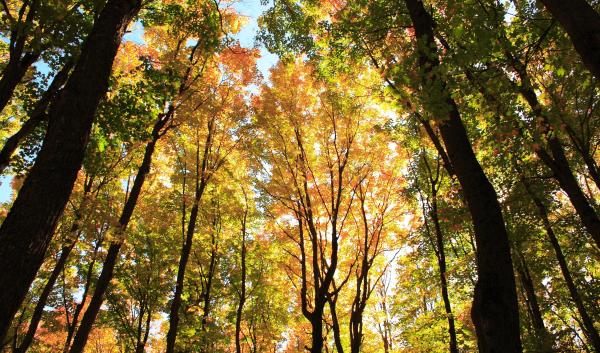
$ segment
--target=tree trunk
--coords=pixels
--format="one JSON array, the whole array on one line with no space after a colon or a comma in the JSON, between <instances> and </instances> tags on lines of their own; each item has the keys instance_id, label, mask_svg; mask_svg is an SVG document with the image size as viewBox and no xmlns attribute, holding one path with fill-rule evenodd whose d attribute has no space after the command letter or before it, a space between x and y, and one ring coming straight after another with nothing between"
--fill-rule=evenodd
<instances>
[{"instance_id":1,"label":"tree trunk","mask_svg":"<svg viewBox=\"0 0 600 353\"><path fill-rule=\"evenodd\" d=\"M185 273L187 265L192 248L193 238L195 231L199 208L199 204L206 186L206 180L205 176L207 171L209 154L211 146L213 133L214 119L210 119L208 125L208 132L203 153L202 162L200 162L200 150L199 141L197 141L196 156L196 183L194 204L190 212L190 216L186 233L186 239L181 251L178 268L175 291L169 314L169 328L166 340L166 353L173 353L175 349L177 330L180 318L179 311L182 301L181 297L183 293Z\"/></svg>"},{"instance_id":2,"label":"tree trunk","mask_svg":"<svg viewBox=\"0 0 600 353\"><path fill-rule=\"evenodd\" d=\"M42 317L47 300L59 275L62 271L70 254L76 243L74 240L71 244L62 248L61 254L56 264L45 285L36 305L29 324L28 329L19 347L13 351L16 353L25 353L28 349L33 341L37 329Z\"/></svg>"},{"instance_id":3,"label":"tree trunk","mask_svg":"<svg viewBox=\"0 0 600 353\"><path fill-rule=\"evenodd\" d=\"M576 287L565 258L557 238L554 232L548 217L548 211L543 203L531 189L528 184L524 182L525 187L537 208L545 230L551 244L555 252L559 265L561 271L572 299L581 318L583 328L589 344L593 347L596 353L600 353L600 335L594 325L594 321L589 314L584 304L583 300Z\"/></svg>"},{"instance_id":4,"label":"tree trunk","mask_svg":"<svg viewBox=\"0 0 600 353\"><path fill-rule=\"evenodd\" d=\"M70 70L72 69L73 61L68 61L63 67L54 77L51 84L36 104L28 120L24 122L20 129L6 140L5 144L0 152L0 175L8 166L11 158L21 141L35 129L46 117L46 110L50 103L55 97L68 78Z\"/></svg>"},{"instance_id":5,"label":"tree trunk","mask_svg":"<svg viewBox=\"0 0 600 353\"><path fill-rule=\"evenodd\" d=\"M94 266L96 262L96 257L100 248L102 245L103 240L101 237L96 243L94 249L92 261L88 265L86 276L86 280L80 303L76 305L70 325L68 325L67 330L67 337L63 349L63 353L67 353L70 347L72 339L78 324L79 317L87 299L89 291L92 281Z\"/></svg>"},{"instance_id":6,"label":"tree trunk","mask_svg":"<svg viewBox=\"0 0 600 353\"><path fill-rule=\"evenodd\" d=\"M28 51L24 53L26 44L30 36L33 24L36 20L37 12L39 5L39 0L34 0L30 1L23 1L20 7L18 21L11 25L10 36L8 45L9 49L9 61L0 74L0 112L2 112L11 99L15 89L33 63L39 58L41 51ZM26 10L28 14L23 17Z\"/></svg>"},{"instance_id":7,"label":"tree trunk","mask_svg":"<svg viewBox=\"0 0 600 353\"><path fill-rule=\"evenodd\" d=\"M79 169L82 163L96 109L101 98L106 92L113 61L125 30L131 20L141 8L141 0L109 0L102 11L83 47L80 58L62 93L52 106L49 115L49 126L41 150L10 211L0 228L0 304L0 341L5 336L13 318L24 298L42 263L58 219L61 215L68 200Z\"/></svg>"},{"instance_id":8,"label":"tree trunk","mask_svg":"<svg viewBox=\"0 0 600 353\"><path fill-rule=\"evenodd\" d=\"M418 44L420 66L424 73L423 86L439 90L440 95L447 105L447 115L441 123L439 128L454 170L462 187L473 222L477 247L477 263L478 281L475 288L475 295L472 308L472 318L476 328L479 351L483 353L492 353L497 352L510 353L522 351L519 330L519 316L515 282L508 238L497 195L482 169L473 151L456 104L446 88L445 83L437 75L435 70L439 65L433 31L433 20L426 11L421 0L405 0L413 23Z\"/></svg>"},{"instance_id":9,"label":"tree trunk","mask_svg":"<svg viewBox=\"0 0 600 353\"><path fill-rule=\"evenodd\" d=\"M516 249L517 256L516 267L525 293L526 303L531 316L532 324L538 344L537 349L540 353L549 353L554 352L553 347L553 340L551 335L545 326L535 291L535 287L529 271L527 263L520 249Z\"/></svg>"},{"instance_id":10,"label":"tree trunk","mask_svg":"<svg viewBox=\"0 0 600 353\"><path fill-rule=\"evenodd\" d=\"M585 195L571 170L565 155L564 150L559 140L555 137L550 137L548 141L548 145L552 155L551 157L545 150L539 148L535 151L540 158L550 169L553 173L561 188L567 195L586 230L592 237L597 247L600 248L600 220L594 209Z\"/></svg>"},{"instance_id":11,"label":"tree trunk","mask_svg":"<svg viewBox=\"0 0 600 353\"><path fill-rule=\"evenodd\" d=\"M512 67L518 75L521 81L519 91L530 107L535 117L539 119L541 126L541 134L547 138L547 149L542 147L533 148L535 152L542 162L550 169L561 188L567 195L576 212L581 219L582 223L597 245L600 249L600 219L581 188L570 167L561 142L552 129L549 120L544 112L531 83L525 66L507 50L506 55Z\"/></svg>"},{"instance_id":12,"label":"tree trunk","mask_svg":"<svg viewBox=\"0 0 600 353\"><path fill-rule=\"evenodd\" d=\"M599 191L600 189L600 171L596 162L592 156L589 151L579 151L585 163L589 173Z\"/></svg>"},{"instance_id":13,"label":"tree trunk","mask_svg":"<svg viewBox=\"0 0 600 353\"><path fill-rule=\"evenodd\" d=\"M241 273L240 292L238 304L236 314L235 331L235 335L236 353L242 353L241 342L241 326L243 310L246 298L246 226L248 210L245 208L242 221L242 228L241 261Z\"/></svg>"},{"instance_id":14,"label":"tree trunk","mask_svg":"<svg viewBox=\"0 0 600 353\"><path fill-rule=\"evenodd\" d=\"M88 308L85 312L74 338L73 343L69 351L71 353L79 353L83 352L94 322L104 299L104 294L112 278L114 269L122 243L113 243L109 247L100 277L96 283L96 287Z\"/></svg>"},{"instance_id":15,"label":"tree trunk","mask_svg":"<svg viewBox=\"0 0 600 353\"><path fill-rule=\"evenodd\" d=\"M138 342L136 346L136 353L144 353L147 342L149 337L151 320L152 314L150 310L148 310L146 319L144 335L141 341Z\"/></svg>"},{"instance_id":16,"label":"tree trunk","mask_svg":"<svg viewBox=\"0 0 600 353\"><path fill-rule=\"evenodd\" d=\"M334 335L334 341L337 353L343 353L344 351L341 339L339 320L337 316L337 310L336 306L337 302L337 296L334 298L329 298L329 303L332 319L332 328Z\"/></svg>"},{"instance_id":17,"label":"tree trunk","mask_svg":"<svg viewBox=\"0 0 600 353\"><path fill-rule=\"evenodd\" d=\"M115 227L113 236L117 239L108 239L111 241L106 258L103 265L102 271L96 283L96 287L88 308L82 318L80 326L77 330L70 353L82 353L86 344L93 325L104 299L104 295L113 276L113 272L117 262L120 249L124 241L124 233L133 213L146 178L150 170L153 155L157 142L164 134L163 128L170 120L174 113L172 105L168 112L160 115L153 128L152 134L152 138L146 146L143 160L139 168L132 187L131 191L120 216L118 226Z\"/></svg>"},{"instance_id":18,"label":"tree trunk","mask_svg":"<svg viewBox=\"0 0 600 353\"><path fill-rule=\"evenodd\" d=\"M211 306L211 298L212 288L217 262L217 246L218 246L215 232L211 232L211 251L210 262L204 290L203 295L203 312L201 324L201 328L203 332L207 332L208 319L210 314Z\"/></svg>"},{"instance_id":19,"label":"tree trunk","mask_svg":"<svg viewBox=\"0 0 600 353\"><path fill-rule=\"evenodd\" d=\"M87 196L90 192L93 184L94 177L92 175L84 184L83 200L75 214L75 219L69 233L76 235L70 244L63 246L60 256L41 293L29 323L28 329L19 347L14 349L14 353L25 353L33 342L37 329L42 317L49 296L59 275L64 269L65 265L72 250L75 246L78 240L80 235L79 231L80 227L79 223L81 219L81 212Z\"/></svg>"},{"instance_id":20,"label":"tree trunk","mask_svg":"<svg viewBox=\"0 0 600 353\"><path fill-rule=\"evenodd\" d=\"M598 79L600 79L600 16L586 0L539 0L562 26L569 36L576 50L579 54L588 70Z\"/></svg>"},{"instance_id":21,"label":"tree trunk","mask_svg":"<svg viewBox=\"0 0 600 353\"><path fill-rule=\"evenodd\" d=\"M312 330L311 335L311 342L310 353L322 353L323 349L323 343L324 339L323 334L323 316L324 302L323 305L315 304L315 309L314 309L312 317L310 321Z\"/></svg>"},{"instance_id":22,"label":"tree trunk","mask_svg":"<svg viewBox=\"0 0 600 353\"><path fill-rule=\"evenodd\" d=\"M179 314L179 309L181 305L184 282L185 272L191 251L192 248L193 236L198 213L198 203L196 202L192 208L186 234L186 239L181 252L178 268L174 298L171 304L169 319L169 330L167 334L167 342L166 353L174 353L178 325L180 319Z\"/></svg>"},{"instance_id":23,"label":"tree trunk","mask_svg":"<svg viewBox=\"0 0 600 353\"><path fill-rule=\"evenodd\" d=\"M2 72L0 82L0 111L1 113L10 101L17 86L21 81L30 67L39 57L40 53L28 52L21 57L21 55L15 56L12 55L7 65Z\"/></svg>"},{"instance_id":24,"label":"tree trunk","mask_svg":"<svg viewBox=\"0 0 600 353\"><path fill-rule=\"evenodd\" d=\"M457 342L455 323L448 291L447 274L443 234L439 221L437 199L437 191L436 189L432 196L432 206L431 215L434 225L436 237L436 242L439 272L442 296L448 323L448 332L450 338L449 347L451 353L459 353Z\"/></svg>"}]
</instances>

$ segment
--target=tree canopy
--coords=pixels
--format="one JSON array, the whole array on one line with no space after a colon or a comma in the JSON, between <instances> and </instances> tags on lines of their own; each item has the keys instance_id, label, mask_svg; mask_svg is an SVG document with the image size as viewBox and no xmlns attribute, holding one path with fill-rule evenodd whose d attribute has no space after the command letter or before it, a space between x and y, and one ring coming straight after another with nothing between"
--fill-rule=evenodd
<instances>
[{"instance_id":1,"label":"tree canopy","mask_svg":"<svg viewBox=\"0 0 600 353\"><path fill-rule=\"evenodd\" d=\"M593 0L355 0L208 1L204 0L0 0L0 191L0 352L82 352L389 353L430 352L535 353L600 351L600 2Z\"/></svg>"}]
</instances>

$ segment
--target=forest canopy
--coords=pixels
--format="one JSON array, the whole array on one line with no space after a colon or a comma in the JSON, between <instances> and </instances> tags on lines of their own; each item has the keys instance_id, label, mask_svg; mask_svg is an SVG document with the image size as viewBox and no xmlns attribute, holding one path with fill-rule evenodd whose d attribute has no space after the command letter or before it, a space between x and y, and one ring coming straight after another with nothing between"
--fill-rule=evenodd
<instances>
[{"instance_id":1,"label":"forest canopy","mask_svg":"<svg viewBox=\"0 0 600 353\"><path fill-rule=\"evenodd\" d=\"M46 352L357 353L462 352L507 353L600 352L600 2L596 0L77 0L0 0L0 352Z\"/></svg>"}]
</instances>

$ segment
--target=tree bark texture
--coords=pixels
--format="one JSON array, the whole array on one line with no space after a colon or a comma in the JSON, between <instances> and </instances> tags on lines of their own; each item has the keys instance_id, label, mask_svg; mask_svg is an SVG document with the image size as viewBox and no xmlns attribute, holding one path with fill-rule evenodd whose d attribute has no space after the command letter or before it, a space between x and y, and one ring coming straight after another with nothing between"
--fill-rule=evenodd
<instances>
[{"instance_id":1,"label":"tree bark texture","mask_svg":"<svg viewBox=\"0 0 600 353\"><path fill-rule=\"evenodd\" d=\"M140 9L141 0L109 0L102 11L84 45L78 62L62 93L50 108L49 125L41 150L12 207L0 229L0 312L0 340L4 337L13 319L40 267L57 223L69 198L78 171L81 166L88 141L96 109L101 98L106 92L113 61L127 26Z\"/></svg>"},{"instance_id":2,"label":"tree bark texture","mask_svg":"<svg viewBox=\"0 0 600 353\"><path fill-rule=\"evenodd\" d=\"M462 188L473 222L477 247L477 268L478 276L472 310L472 318L475 325L479 350L483 353L510 353L522 351L520 337L517 295L508 237L496 192L483 171L473 151L455 101L451 97L444 83L434 70L440 65L433 31L434 21L426 11L422 1L416 0L405 0L417 36L419 55L419 64L424 75L423 86L427 87L438 88L447 105L447 114L441 122L439 128L451 162Z\"/></svg>"}]
</instances>

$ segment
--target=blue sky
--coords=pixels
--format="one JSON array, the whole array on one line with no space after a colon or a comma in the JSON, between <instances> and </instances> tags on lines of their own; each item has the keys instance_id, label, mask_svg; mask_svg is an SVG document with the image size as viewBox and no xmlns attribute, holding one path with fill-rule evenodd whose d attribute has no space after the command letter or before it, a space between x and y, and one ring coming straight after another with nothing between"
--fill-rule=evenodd
<instances>
[{"instance_id":1,"label":"blue sky","mask_svg":"<svg viewBox=\"0 0 600 353\"><path fill-rule=\"evenodd\" d=\"M258 31L258 26L257 19L270 5L265 6L261 5L260 0L242 0L234 4L234 8L243 16L247 17L248 21L235 38L239 40L242 46L251 47L256 44L255 38ZM268 80L269 69L274 66L278 59L277 55L269 52L263 46L259 46L261 57L257 62L258 69L260 70L264 78Z\"/></svg>"},{"instance_id":2,"label":"blue sky","mask_svg":"<svg viewBox=\"0 0 600 353\"><path fill-rule=\"evenodd\" d=\"M275 54L269 53L263 46L259 46L255 39L258 29L257 19L270 5L265 6L261 4L260 0L241 0L233 4L238 13L247 18L247 22L237 35L233 37L238 40L243 47L251 47L258 46L262 57L257 60L257 65L265 80L268 80L269 74L269 69L277 62L278 58ZM12 189L10 186L11 176L0 176L0 202L6 202L10 200L12 196ZM143 41L143 28L140 23L136 23L131 32L125 35L124 40L139 42ZM48 70L44 63L41 62L36 64L37 69L43 72Z\"/></svg>"}]
</instances>

